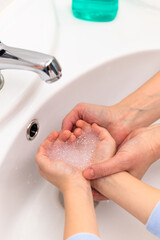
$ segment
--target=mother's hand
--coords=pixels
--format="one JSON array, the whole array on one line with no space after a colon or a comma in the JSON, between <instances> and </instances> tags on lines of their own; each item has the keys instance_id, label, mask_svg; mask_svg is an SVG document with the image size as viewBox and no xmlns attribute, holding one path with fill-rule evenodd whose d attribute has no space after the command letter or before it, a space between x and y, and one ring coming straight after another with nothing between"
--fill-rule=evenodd
<instances>
[{"instance_id":1,"label":"mother's hand","mask_svg":"<svg viewBox=\"0 0 160 240\"><path fill-rule=\"evenodd\" d=\"M124 118L129 110L128 108L120 104L117 104L113 106L107 107L109 106L104 106L92 104L83 103L79 103L72 109L64 119L62 123L62 130L68 130L72 131L74 128L77 121L81 119L91 124L93 123L97 123L98 125L107 129L118 145L123 141L132 129L128 126L128 122Z\"/></svg>"},{"instance_id":2,"label":"mother's hand","mask_svg":"<svg viewBox=\"0 0 160 240\"><path fill-rule=\"evenodd\" d=\"M155 125L144 128L137 129L130 133L124 141L119 147L117 153L113 157L108 160L101 163L95 164L91 166L84 170L83 174L85 178L90 180L99 178L123 171L128 171L132 175L140 179L142 178L145 173L152 163L160 158L160 124L155 124Z\"/></svg>"}]
</instances>

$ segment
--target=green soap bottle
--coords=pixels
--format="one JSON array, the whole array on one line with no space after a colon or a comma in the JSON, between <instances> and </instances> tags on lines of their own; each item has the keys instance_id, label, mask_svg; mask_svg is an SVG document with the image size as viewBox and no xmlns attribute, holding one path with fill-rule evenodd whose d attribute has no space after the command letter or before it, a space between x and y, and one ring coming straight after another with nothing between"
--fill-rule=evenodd
<instances>
[{"instance_id":1,"label":"green soap bottle","mask_svg":"<svg viewBox=\"0 0 160 240\"><path fill-rule=\"evenodd\" d=\"M74 16L80 19L91 21L102 22L106 22L111 21L116 17L118 9L118 0L72 0L72 11Z\"/></svg>"}]
</instances>

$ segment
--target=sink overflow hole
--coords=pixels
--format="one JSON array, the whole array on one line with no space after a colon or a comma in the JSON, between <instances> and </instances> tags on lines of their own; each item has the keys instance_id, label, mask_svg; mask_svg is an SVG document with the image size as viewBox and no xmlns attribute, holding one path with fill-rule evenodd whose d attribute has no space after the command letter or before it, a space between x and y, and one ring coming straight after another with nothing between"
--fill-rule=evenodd
<instances>
[{"instance_id":1,"label":"sink overflow hole","mask_svg":"<svg viewBox=\"0 0 160 240\"><path fill-rule=\"evenodd\" d=\"M37 136L39 129L39 124L37 120L35 119L33 120L32 120L30 124L29 124L27 128L27 132L26 136L28 140L32 140Z\"/></svg>"},{"instance_id":2,"label":"sink overflow hole","mask_svg":"<svg viewBox=\"0 0 160 240\"><path fill-rule=\"evenodd\" d=\"M4 78L2 74L0 72L0 90L3 88L4 84Z\"/></svg>"}]
</instances>

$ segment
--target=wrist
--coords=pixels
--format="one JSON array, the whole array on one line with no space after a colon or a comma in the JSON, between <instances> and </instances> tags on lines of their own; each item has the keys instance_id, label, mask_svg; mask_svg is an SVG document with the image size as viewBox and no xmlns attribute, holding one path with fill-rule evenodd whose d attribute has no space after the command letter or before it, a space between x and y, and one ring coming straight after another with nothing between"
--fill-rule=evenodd
<instances>
[{"instance_id":1,"label":"wrist","mask_svg":"<svg viewBox=\"0 0 160 240\"><path fill-rule=\"evenodd\" d=\"M158 119L160 115L160 111L156 110L157 104L157 102L159 106L160 99L159 95L158 97L156 96L151 99L150 96L147 96L139 95L139 93L134 93L124 99L120 102L110 107L111 109L112 116L114 116L114 118L112 117L113 120L111 124L109 124L108 129L118 145L124 140L129 133L138 128L150 126L149 125Z\"/></svg>"},{"instance_id":2,"label":"wrist","mask_svg":"<svg viewBox=\"0 0 160 240\"><path fill-rule=\"evenodd\" d=\"M111 119L109 124L108 124L106 128L110 133L114 139L116 141L117 145L121 144L123 141L132 130L131 125L130 127L129 121L126 120L129 118L130 113L130 109L124 104L121 102L109 107L107 107L109 112L110 112L110 119Z\"/></svg>"},{"instance_id":3,"label":"wrist","mask_svg":"<svg viewBox=\"0 0 160 240\"><path fill-rule=\"evenodd\" d=\"M131 131L137 128L144 127L148 126L155 121L160 118L160 110L159 106L160 100L160 93L159 95L160 87L159 88L160 80L160 72L157 74L151 79L134 92L122 100L122 101L115 105L117 109L117 106L120 110L120 119L122 122L126 122L127 126Z\"/></svg>"},{"instance_id":4,"label":"wrist","mask_svg":"<svg viewBox=\"0 0 160 240\"><path fill-rule=\"evenodd\" d=\"M67 187L69 187L68 191L63 191L65 210L65 224L64 239L68 239L67 238L80 232L87 232L92 233L96 235L98 235L98 230L97 226L96 219L93 202L93 198L90 185L89 182L87 184L83 182L83 185L82 183L78 184L72 184Z\"/></svg>"},{"instance_id":5,"label":"wrist","mask_svg":"<svg viewBox=\"0 0 160 240\"><path fill-rule=\"evenodd\" d=\"M77 185L72 184L74 185L70 185L61 193L63 194L65 207L72 206L73 208L73 200L75 205L84 202L82 201L92 202L93 200L93 198L90 184L75 184Z\"/></svg>"},{"instance_id":6,"label":"wrist","mask_svg":"<svg viewBox=\"0 0 160 240\"><path fill-rule=\"evenodd\" d=\"M152 156L151 161L152 159L151 164L158 160L159 158L160 160L160 124L155 124L150 126L146 129L151 132L150 137L150 146L153 157Z\"/></svg>"},{"instance_id":7,"label":"wrist","mask_svg":"<svg viewBox=\"0 0 160 240\"><path fill-rule=\"evenodd\" d=\"M82 192L82 191L84 192L91 191L90 182L84 179L82 180L74 180L70 181L64 185L61 189L61 193L62 192L64 197L70 195L72 193L78 192Z\"/></svg>"}]
</instances>

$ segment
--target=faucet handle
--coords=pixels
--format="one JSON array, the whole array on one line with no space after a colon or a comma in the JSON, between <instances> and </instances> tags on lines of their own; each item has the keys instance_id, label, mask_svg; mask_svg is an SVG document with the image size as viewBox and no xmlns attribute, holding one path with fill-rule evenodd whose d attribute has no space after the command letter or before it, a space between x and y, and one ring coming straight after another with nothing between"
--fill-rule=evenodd
<instances>
[{"instance_id":1,"label":"faucet handle","mask_svg":"<svg viewBox=\"0 0 160 240\"><path fill-rule=\"evenodd\" d=\"M46 82L49 83L55 82L57 80L62 76L61 71L62 71L60 65L56 59L55 57L45 54L33 51L16 48L7 46L0 41L0 70L9 69L16 69L27 70L35 72Z\"/></svg>"}]
</instances>

